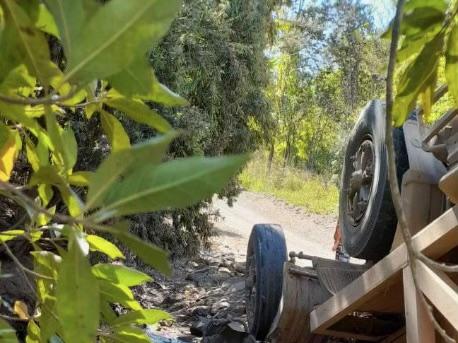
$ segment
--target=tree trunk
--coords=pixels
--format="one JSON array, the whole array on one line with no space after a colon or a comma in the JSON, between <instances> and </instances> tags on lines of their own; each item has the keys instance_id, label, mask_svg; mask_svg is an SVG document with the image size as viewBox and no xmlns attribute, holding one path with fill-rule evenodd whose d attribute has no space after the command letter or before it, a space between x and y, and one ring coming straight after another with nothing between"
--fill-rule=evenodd
<instances>
[{"instance_id":1,"label":"tree trunk","mask_svg":"<svg viewBox=\"0 0 458 343\"><path fill-rule=\"evenodd\" d=\"M271 174L272 167L274 155L274 143L273 138L270 143L269 154L268 159L268 163L267 167L268 175L272 175Z\"/></svg>"}]
</instances>

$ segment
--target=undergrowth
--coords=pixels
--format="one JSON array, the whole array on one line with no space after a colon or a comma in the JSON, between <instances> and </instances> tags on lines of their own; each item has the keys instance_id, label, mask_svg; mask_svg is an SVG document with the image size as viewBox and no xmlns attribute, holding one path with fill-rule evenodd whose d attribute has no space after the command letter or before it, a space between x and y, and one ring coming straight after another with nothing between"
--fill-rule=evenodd
<instances>
[{"instance_id":1,"label":"undergrowth","mask_svg":"<svg viewBox=\"0 0 458 343\"><path fill-rule=\"evenodd\" d=\"M241 184L245 189L250 191L272 195L291 204L302 207L311 212L321 214L331 214L337 212L338 202L338 188L333 178L320 176L307 171L291 167L284 167L280 164L274 161L269 174L267 166L267 159L264 153L257 152L242 172L239 177Z\"/></svg>"}]
</instances>

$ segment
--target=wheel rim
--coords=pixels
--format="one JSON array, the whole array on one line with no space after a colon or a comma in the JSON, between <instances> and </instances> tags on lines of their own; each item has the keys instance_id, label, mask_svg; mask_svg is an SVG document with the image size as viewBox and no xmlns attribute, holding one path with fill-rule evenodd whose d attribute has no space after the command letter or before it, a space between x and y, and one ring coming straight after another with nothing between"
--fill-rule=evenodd
<instances>
[{"instance_id":1,"label":"wheel rim","mask_svg":"<svg viewBox=\"0 0 458 343\"><path fill-rule=\"evenodd\" d=\"M374 150L372 139L371 137L367 136L363 140L354 154L350 156L351 166L351 174L349 180L349 186L347 196L347 215L354 227L358 226L366 212L371 195L375 165Z\"/></svg>"},{"instance_id":2,"label":"wheel rim","mask_svg":"<svg viewBox=\"0 0 458 343\"><path fill-rule=\"evenodd\" d=\"M256 311L256 264L255 257L254 253L250 253L252 254L247 257L247 266L246 264L247 276L245 282L245 291L246 307L248 326L250 330L253 328Z\"/></svg>"}]
</instances>

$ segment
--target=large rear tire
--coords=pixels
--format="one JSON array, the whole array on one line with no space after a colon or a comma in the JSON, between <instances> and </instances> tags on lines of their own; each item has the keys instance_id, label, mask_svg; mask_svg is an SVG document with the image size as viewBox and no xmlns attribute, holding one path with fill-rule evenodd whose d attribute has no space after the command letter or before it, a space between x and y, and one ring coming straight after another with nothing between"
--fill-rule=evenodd
<instances>
[{"instance_id":1,"label":"large rear tire","mask_svg":"<svg viewBox=\"0 0 458 343\"><path fill-rule=\"evenodd\" d=\"M363 111L353 130L346 149L339 203L339 222L342 232L343 245L346 252L353 257L376 261L387 255L390 251L396 228L397 220L391 197L388 176L385 136L385 110L382 101L371 101ZM393 133L396 153L396 161L399 181L408 167L408 158L402 129L396 129Z\"/></svg>"},{"instance_id":2,"label":"large rear tire","mask_svg":"<svg viewBox=\"0 0 458 343\"><path fill-rule=\"evenodd\" d=\"M265 224L258 224L253 227L248 244L246 269L247 267L246 294L246 302L248 325L251 334L258 340L264 340L270 329L271 325L278 310L282 294L283 272L283 265L287 260L287 251L286 244L283 232L279 225Z\"/></svg>"}]
</instances>

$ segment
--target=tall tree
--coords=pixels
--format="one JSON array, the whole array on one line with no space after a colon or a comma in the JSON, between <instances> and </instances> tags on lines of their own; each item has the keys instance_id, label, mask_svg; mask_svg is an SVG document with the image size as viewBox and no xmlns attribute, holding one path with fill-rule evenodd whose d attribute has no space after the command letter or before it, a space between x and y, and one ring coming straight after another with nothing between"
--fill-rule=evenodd
<instances>
[{"instance_id":1,"label":"tall tree","mask_svg":"<svg viewBox=\"0 0 458 343\"><path fill-rule=\"evenodd\" d=\"M268 92L273 106L273 117L276 118L277 129L269 149L272 157L274 149L286 162L298 165L302 164L317 171L332 171L332 161L338 159L339 150L336 146L342 145L342 137L352 124L356 113L369 99L379 96L384 86L382 74L385 61L386 45L375 35L375 27L370 8L357 0L327 0L318 3L298 2L277 12L278 25L276 45L271 52L274 60L271 77L272 87L277 90ZM284 98L289 105L285 112ZM277 149L272 148L276 143ZM283 106L274 106L279 103Z\"/></svg>"},{"instance_id":2,"label":"tall tree","mask_svg":"<svg viewBox=\"0 0 458 343\"><path fill-rule=\"evenodd\" d=\"M274 29L272 15L272 10L282 1L278 0L186 0L178 17L172 24L170 31L163 40L153 51L150 59L159 80L185 97L190 102L190 107L183 109L164 108L152 105L163 113L173 126L184 130L183 136L174 143L170 151L171 156L180 157L194 154L207 155L216 155L254 150L265 131L252 131L252 124L265 128L271 125L268 104L264 91L268 83L267 59L264 52ZM137 223L136 230L149 239L166 245L182 247L181 251L194 250L199 239L206 240L212 228L208 222L210 199L187 209L139 217L134 218ZM220 195L229 197L230 202L240 189L234 179ZM131 130L130 135L139 139L152 133L147 129L139 131L137 126ZM152 232L145 229L152 225L158 229Z\"/></svg>"}]
</instances>

